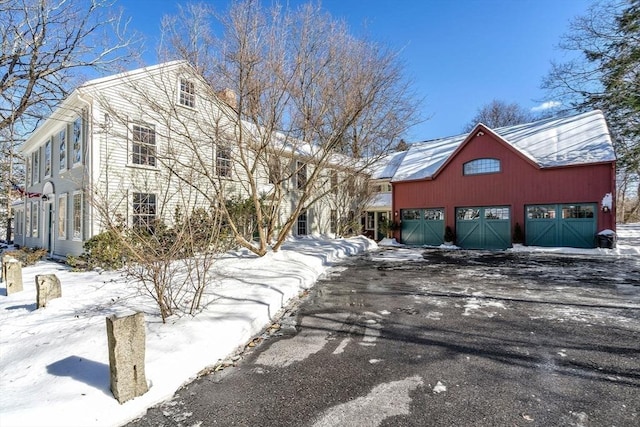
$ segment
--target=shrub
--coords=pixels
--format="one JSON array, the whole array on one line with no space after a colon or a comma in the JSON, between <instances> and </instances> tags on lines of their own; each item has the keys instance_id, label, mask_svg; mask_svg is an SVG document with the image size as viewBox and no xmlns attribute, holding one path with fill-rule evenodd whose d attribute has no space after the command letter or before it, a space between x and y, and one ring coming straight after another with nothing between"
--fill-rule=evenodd
<instances>
[{"instance_id":1,"label":"shrub","mask_svg":"<svg viewBox=\"0 0 640 427\"><path fill-rule=\"evenodd\" d=\"M379 225L381 233L383 233L385 236L389 238L393 237L393 232L399 229L399 225L397 222L393 221L386 219L388 220L381 221Z\"/></svg>"},{"instance_id":2,"label":"shrub","mask_svg":"<svg viewBox=\"0 0 640 427\"><path fill-rule=\"evenodd\" d=\"M513 239L513 243L518 244L522 244L524 241L524 237L522 229L519 223L516 223L514 227Z\"/></svg>"},{"instance_id":3,"label":"shrub","mask_svg":"<svg viewBox=\"0 0 640 427\"><path fill-rule=\"evenodd\" d=\"M444 236L444 241L454 243L455 239L455 235L453 231L450 226L446 226Z\"/></svg>"},{"instance_id":4,"label":"shrub","mask_svg":"<svg viewBox=\"0 0 640 427\"><path fill-rule=\"evenodd\" d=\"M67 264L76 269L90 269L98 267L108 270L113 270L121 268L126 258L126 250L122 240L122 237L117 230L107 230L93 237L84 243L84 253L79 257L67 256Z\"/></svg>"},{"instance_id":5,"label":"shrub","mask_svg":"<svg viewBox=\"0 0 640 427\"><path fill-rule=\"evenodd\" d=\"M5 254L13 257L21 262L23 266L27 266L34 265L38 261L44 258L47 254L46 249L40 248L29 248L25 247L17 250L7 251L6 250Z\"/></svg>"}]
</instances>

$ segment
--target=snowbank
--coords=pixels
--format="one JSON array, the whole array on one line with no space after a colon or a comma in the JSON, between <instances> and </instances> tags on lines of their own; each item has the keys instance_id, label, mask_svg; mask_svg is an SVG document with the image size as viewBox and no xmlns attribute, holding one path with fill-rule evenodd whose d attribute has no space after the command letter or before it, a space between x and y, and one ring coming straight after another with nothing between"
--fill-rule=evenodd
<instances>
[{"instance_id":1,"label":"snowbank","mask_svg":"<svg viewBox=\"0 0 640 427\"><path fill-rule=\"evenodd\" d=\"M203 369L234 353L273 321L280 309L291 299L310 287L335 262L347 256L376 248L376 243L363 237L336 240L309 238L288 241L281 251L259 258L244 250L227 254L217 263L218 279L208 289L209 304L195 317L170 317L167 324L162 324L155 305L137 287L116 273L73 273L60 263L44 262L23 269L24 291L6 297L6 288L0 288L0 421L2 427L17 426L106 426L121 425L143 414L147 408L170 398L178 388L192 379ZM106 317L137 312L144 311L147 325L146 346L146 377L150 387L146 394L121 405L113 397L110 391L108 352L106 333ZM35 274L56 273L62 284L62 298L50 301L46 308L36 310Z\"/></svg>"}]
</instances>

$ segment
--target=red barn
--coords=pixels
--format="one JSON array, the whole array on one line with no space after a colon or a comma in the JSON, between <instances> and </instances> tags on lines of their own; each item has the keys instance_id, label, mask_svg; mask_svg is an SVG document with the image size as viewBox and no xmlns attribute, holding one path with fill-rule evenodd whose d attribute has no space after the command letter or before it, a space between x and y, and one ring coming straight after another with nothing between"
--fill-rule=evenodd
<instances>
[{"instance_id":1,"label":"red barn","mask_svg":"<svg viewBox=\"0 0 640 427\"><path fill-rule=\"evenodd\" d=\"M454 232L456 245L465 248L501 249L510 247L521 231L525 245L545 246L595 247L598 241L597 234L604 230L615 230L615 154L604 116L599 110L568 117L548 119L521 125L492 129L480 123L468 134L413 144L389 177L393 186L392 206L394 219L401 224L397 237L403 244L438 245L443 244L445 228L450 227Z\"/></svg>"}]
</instances>

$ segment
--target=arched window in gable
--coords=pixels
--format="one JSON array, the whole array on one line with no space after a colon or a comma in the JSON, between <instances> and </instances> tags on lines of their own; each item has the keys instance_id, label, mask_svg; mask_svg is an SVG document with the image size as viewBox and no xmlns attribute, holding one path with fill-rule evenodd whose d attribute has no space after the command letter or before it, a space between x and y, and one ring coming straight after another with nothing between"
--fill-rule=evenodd
<instances>
[{"instance_id":1,"label":"arched window in gable","mask_svg":"<svg viewBox=\"0 0 640 427\"><path fill-rule=\"evenodd\" d=\"M484 174L497 173L501 171L501 164L499 159L491 158L480 158L464 163L463 168L463 175L473 175Z\"/></svg>"}]
</instances>

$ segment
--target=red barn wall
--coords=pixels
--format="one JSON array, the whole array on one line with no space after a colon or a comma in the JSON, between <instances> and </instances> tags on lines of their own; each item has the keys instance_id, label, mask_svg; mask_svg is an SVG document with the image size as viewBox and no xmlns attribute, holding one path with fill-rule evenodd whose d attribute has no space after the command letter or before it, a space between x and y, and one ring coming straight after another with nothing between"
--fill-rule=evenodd
<instances>
[{"instance_id":1,"label":"red barn wall","mask_svg":"<svg viewBox=\"0 0 640 427\"><path fill-rule=\"evenodd\" d=\"M511 220L512 226L518 221L523 227L525 223L525 205L533 204L598 203L597 222L598 230L607 229L615 230L615 208L609 213L602 213L601 202L607 192L615 196L615 172L613 163L556 168L540 169L506 144L488 133L468 141L438 175L435 179L393 183L393 209L398 220L401 209L414 208L445 208L446 225L455 228L455 208L477 206L510 206L512 214ZM464 176L463 171L463 163L479 158L495 158L501 161L501 172L491 174Z\"/></svg>"}]
</instances>

